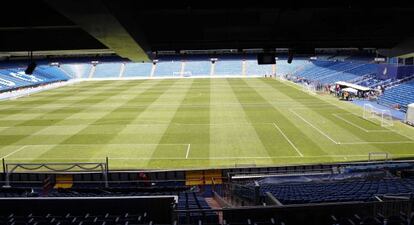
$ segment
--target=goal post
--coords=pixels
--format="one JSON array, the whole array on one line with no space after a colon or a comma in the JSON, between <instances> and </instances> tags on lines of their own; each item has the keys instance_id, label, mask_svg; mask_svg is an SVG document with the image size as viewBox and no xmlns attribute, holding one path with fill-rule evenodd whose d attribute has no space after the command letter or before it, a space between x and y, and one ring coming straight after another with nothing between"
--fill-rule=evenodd
<instances>
[{"instance_id":1,"label":"goal post","mask_svg":"<svg viewBox=\"0 0 414 225\"><path fill-rule=\"evenodd\" d=\"M381 126L384 127L388 127L393 126L393 118L390 110L388 109L380 109L373 106L372 104L366 103L363 108L363 117L364 119L372 121L373 120L377 120L379 121Z\"/></svg>"},{"instance_id":2,"label":"goal post","mask_svg":"<svg viewBox=\"0 0 414 225\"><path fill-rule=\"evenodd\" d=\"M303 83L302 86L302 91L303 91L310 94L315 95L316 93L316 87L312 84Z\"/></svg>"},{"instance_id":3,"label":"goal post","mask_svg":"<svg viewBox=\"0 0 414 225\"><path fill-rule=\"evenodd\" d=\"M192 72L190 71L183 71L181 72L173 72L173 77L190 77L192 76Z\"/></svg>"},{"instance_id":4,"label":"goal post","mask_svg":"<svg viewBox=\"0 0 414 225\"><path fill-rule=\"evenodd\" d=\"M368 120L369 119L373 118L374 113L373 115L374 108L373 105L366 103L365 105L364 103L363 112L363 118Z\"/></svg>"},{"instance_id":5,"label":"goal post","mask_svg":"<svg viewBox=\"0 0 414 225\"><path fill-rule=\"evenodd\" d=\"M386 162L391 160L391 156L390 153L386 152L369 152L368 155L368 161L386 161Z\"/></svg>"},{"instance_id":6,"label":"goal post","mask_svg":"<svg viewBox=\"0 0 414 225\"><path fill-rule=\"evenodd\" d=\"M381 126L386 127L394 126L393 125L393 120L392 115L390 110L382 110L381 115L382 119L381 117Z\"/></svg>"}]
</instances>

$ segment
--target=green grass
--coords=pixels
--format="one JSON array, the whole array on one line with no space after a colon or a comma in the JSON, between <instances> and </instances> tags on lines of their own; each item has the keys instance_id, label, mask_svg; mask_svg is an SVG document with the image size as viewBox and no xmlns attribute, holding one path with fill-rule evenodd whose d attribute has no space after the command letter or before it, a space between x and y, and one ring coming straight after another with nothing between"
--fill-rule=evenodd
<instances>
[{"instance_id":1,"label":"green grass","mask_svg":"<svg viewBox=\"0 0 414 225\"><path fill-rule=\"evenodd\" d=\"M8 162L102 162L109 156L110 169L163 169L229 167L244 165L277 165L367 160L369 152L390 152L393 158L408 158L414 156L414 129L398 122L392 127L388 128L381 127L378 121L369 121L361 118L362 109L348 102L342 102L330 96L310 95L302 91L293 84L270 79L235 79L181 79L118 81L89 81L36 94L15 100L4 101L0 103L0 156Z\"/></svg>"}]
</instances>

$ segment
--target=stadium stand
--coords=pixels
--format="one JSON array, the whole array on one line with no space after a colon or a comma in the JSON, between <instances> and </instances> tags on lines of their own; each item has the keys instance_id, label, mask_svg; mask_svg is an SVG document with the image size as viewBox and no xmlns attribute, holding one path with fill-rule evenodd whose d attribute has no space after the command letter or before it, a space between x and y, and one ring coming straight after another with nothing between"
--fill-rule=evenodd
<instances>
[{"instance_id":1,"label":"stadium stand","mask_svg":"<svg viewBox=\"0 0 414 225\"><path fill-rule=\"evenodd\" d=\"M154 76L161 76L159 77L166 76L179 76L179 75L181 71L182 62L180 61L172 61L174 60L169 61L165 61L159 60L161 61L157 62L155 69Z\"/></svg>"},{"instance_id":2,"label":"stadium stand","mask_svg":"<svg viewBox=\"0 0 414 225\"><path fill-rule=\"evenodd\" d=\"M385 93L379 98L378 103L390 106L394 106L398 105L403 111L407 110L407 105L414 102L414 80L408 81L410 82L400 84L396 86L385 91Z\"/></svg>"},{"instance_id":3,"label":"stadium stand","mask_svg":"<svg viewBox=\"0 0 414 225\"><path fill-rule=\"evenodd\" d=\"M246 75L261 75L259 76L267 75L271 75L274 73L273 70L272 65L259 65L257 64L257 60L247 60L245 61L246 71Z\"/></svg>"},{"instance_id":4,"label":"stadium stand","mask_svg":"<svg viewBox=\"0 0 414 225\"><path fill-rule=\"evenodd\" d=\"M377 67L373 64L366 64L356 63L341 61L313 61L307 65L306 65L304 69L296 73L297 76L304 78L308 80L317 81L323 84L330 84L334 83L338 81L351 81L361 76L368 75L372 74L377 72Z\"/></svg>"},{"instance_id":5,"label":"stadium stand","mask_svg":"<svg viewBox=\"0 0 414 225\"><path fill-rule=\"evenodd\" d=\"M241 60L237 60L223 59L224 60L219 60L215 62L215 66L214 75L218 75L218 76L222 75L226 76L238 76L242 75L242 62Z\"/></svg>"},{"instance_id":6,"label":"stadium stand","mask_svg":"<svg viewBox=\"0 0 414 225\"><path fill-rule=\"evenodd\" d=\"M191 73L191 76L209 76L211 72L211 64L210 60L194 60L190 61L185 61L185 72L187 72Z\"/></svg>"},{"instance_id":7,"label":"stadium stand","mask_svg":"<svg viewBox=\"0 0 414 225\"><path fill-rule=\"evenodd\" d=\"M31 87L39 85L51 83L59 81L65 81L70 79L70 77L66 75L63 71L56 67L44 66L39 66L32 75L25 74L23 69L0 69L0 91L7 91L14 90L25 87Z\"/></svg>"},{"instance_id":8,"label":"stadium stand","mask_svg":"<svg viewBox=\"0 0 414 225\"><path fill-rule=\"evenodd\" d=\"M89 78L89 75L92 68L92 64L88 63L83 63L81 64L64 64L60 65L60 68L64 71L72 78Z\"/></svg>"},{"instance_id":9,"label":"stadium stand","mask_svg":"<svg viewBox=\"0 0 414 225\"><path fill-rule=\"evenodd\" d=\"M159 196L155 197L132 197L124 198L120 197L82 198L22 198L19 199L13 198L0 198L1 205L2 217L0 217L0 223L9 225L32 224L77 224L81 225L98 224L102 225L107 224L170 224L172 220L171 215L171 207L174 201L173 196Z\"/></svg>"},{"instance_id":10,"label":"stadium stand","mask_svg":"<svg viewBox=\"0 0 414 225\"><path fill-rule=\"evenodd\" d=\"M149 77L151 73L151 71L153 64L151 63L125 63L125 69L123 74L122 77Z\"/></svg>"},{"instance_id":11,"label":"stadium stand","mask_svg":"<svg viewBox=\"0 0 414 225\"><path fill-rule=\"evenodd\" d=\"M103 178L97 174L73 174L73 188L48 189L43 186L34 186L35 181L41 181L48 177L55 181L55 174L15 174L12 179L12 188L0 188L0 224L67 224L80 225L87 224L100 225L115 224L119 225L142 224L195 224L282 225L306 224L329 225L350 224L407 225L412 224L411 212L412 194L414 190L413 163L393 161L389 162L360 163L254 168L223 169L221 175L226 181L222 184L213 184L211 189L204 188L209 185L186 186L183 179L187 171L147 172L150 183L137 179L141 176L133 172L110 172L111 187L102 187L97 181ZM203 197L206 190L213 193L212 197ZM213 171L203 171L203 174L209 174Z\"/></svg>"},{"instance_id":12,"label":"stadium stand","mask_svg":"<svg viewBox=\"0 0 414 225\"><path fill-rule=\"evenodd\" d=\"M93 76L93 78L104 78L115 77L119 77L121 69L121 63L100 63L95 66L95 70Z\"/></svg>"}]
</instances>

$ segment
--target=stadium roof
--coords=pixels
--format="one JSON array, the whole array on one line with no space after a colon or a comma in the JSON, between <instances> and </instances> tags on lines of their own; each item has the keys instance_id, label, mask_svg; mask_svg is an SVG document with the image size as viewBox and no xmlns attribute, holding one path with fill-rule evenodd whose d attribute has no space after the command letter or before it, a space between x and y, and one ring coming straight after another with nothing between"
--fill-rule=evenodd
<instances>
[{"instance_id":1,"label":"stadium roof","mask_svg":"<svg viewBox=\"0 0 414 225\"><path fill-rule=\"evenodd\" d=\"M0 16L0 51L79 50L83 49L96 50L106 50L135 61L148 60L155 51L176 51L202 49L234 49L239 50L255 48L271 49L278 48L292 48L298 51L315 48L380 48L391 49L395 46L410 42L414 36L414 9L406 6L396 7L387 5L377 9L378 3L363 5L341 1L332 5L312 3L311 8L292 3L282 3L278 1L257 1L253 2L229 1L173 1L166 3L161 1L111 0L85 0L81 1L65 0L56 1L52 0L15 0L3 5L3 10ZM399 50L398 54L406 54L414 52L414 47L410 43L403 53ZM388 56L395 53L387 51Z\"/></svg>"}]
</instances>

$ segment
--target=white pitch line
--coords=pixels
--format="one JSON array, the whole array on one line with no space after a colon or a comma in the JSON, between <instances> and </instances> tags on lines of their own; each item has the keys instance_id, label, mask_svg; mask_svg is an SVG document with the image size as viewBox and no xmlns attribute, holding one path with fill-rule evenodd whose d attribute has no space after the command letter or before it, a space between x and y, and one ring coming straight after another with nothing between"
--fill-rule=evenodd
<instances>
[{"instance_id":1,"label":"white pitch line","mask_svg":"<svg viewBox=\"0 0 414 225\"><path fill-rule=\"evenodd\" d=\"M285 134L276 124L277 123L273 123L274 126L282 135L289 143L295 150L300 157L303 157L303 155L298 149Z\"/></svg>"},{"instance_id":2,"label":"white pitch line","mask_svg":"<svg viewBox=\"0 0 414 225\"><path fill-rule=\"evenodd\" d=\"M355 127L360 129L365 132L369 132L368 130L356 124L345 119L334 113L332 115L337 118Z\"/></svg>"},{"instance_id":3,"label":"white pitch line","mask_svg":"<svg viewBox=\"0 0 414 225\"><path fill-rule=\"evenodd\" d=\"M188 144L186 153L186 157L185 157L187 160L190 152L191 144Z\"/></svg>"},{"instance_id":4,"label":"white pitch line","mask_svg":"<svg viewBox=\"0 0 414 225\"><path fill-rule=\"evenodd\" d=\"M141 157L109 157L109 160L212 160L212 159L216 160L220 160L243 159L274 159L297 158L324 158L328 157L332 158L355 157L364 157L368 158L368 154L354 154L346 155L340 154L342 155L316 155L302 156L304 157L298 156L267 156L259 157L261 156L256 157L252 156L252 157L247 156L245 157L241 156L239 157L235 156L211 157L194 157L187 159L180 157L161 157L157 158ZM70 158L76 160L89 160L87 161L95 160L104 159L104 157L100 158ZM42 158L42 160L66 160L66 158ZM414 156L414 154L391 154L394 156ZM19 158L19 160L33 160L33 158Z\"/></svg>"},{"instance_id":5,"label":"white pitch line","mask_svg":"<svg viewBox=\"0 0 414 225\"><path fill-rule=\"evenodd\" d=\"M333 113L332 115L337 118L351 125L360 129L365 132L369 133L384 132L393 132L389 130L369 130L362 127L342 117L337 114Z\"/></svg>"},{"instance_id":6,"label":"white pitch line","mask_svg":"<svg viewBox=\"0 0 414 225\"><path fill-rule=\"evenodd\" d=\"M340 145L350 145L367 144L405 144L403 143L409 144L414 143L414 141L387 141L389 142L373 141L371 142L369 141L365 142L341 142Z\"/></svg>"},{"instance_id":7,"label":"white pitch line","mask_svg":"<svg viewBox=\"0 0 414 225\"><path fill-rule=\"evenodd\" d=\"M6 158L22 150L26 147L28 146L25 146L27 145L23 146L12 152L2 157L2 158Z\"/></svg>"},{"instance_id":8,"label":"white pitch line","mask_svg":"<svg viewBox=\"0 0 414 225\"><path fill-rule=\"evenodd\" d=\"M334 140L329 136L322 131L318 128L316 127L308 121L294 111L290 109L291 112L295 114L295 115L301 119L306 123L312 127L327 138L331 141L336 144L337 144L339 143Z\"/></svg>"}]
</instances>

